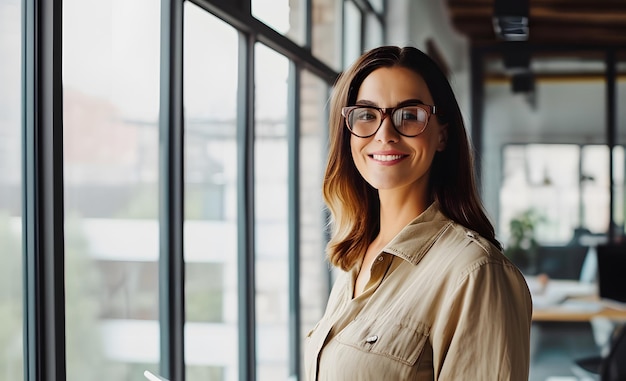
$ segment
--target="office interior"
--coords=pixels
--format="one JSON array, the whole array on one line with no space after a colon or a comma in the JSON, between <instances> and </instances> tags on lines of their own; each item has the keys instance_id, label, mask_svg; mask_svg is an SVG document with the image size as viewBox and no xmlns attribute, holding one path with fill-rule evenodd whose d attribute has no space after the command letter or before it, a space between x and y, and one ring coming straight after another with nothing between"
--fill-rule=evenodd
<instances>
[{"instance_id":1,"label":"office interior","mask_svg":"<svg viewBox=\"0 0 626 381\"><path fill-rule=\"evenodd\" d=\"M595 320L597 304L568 304L568 311L553 311L571 293L587 302L598 298L596 248L623 241L626 159L626 4L609 0L560 1L556 0L161 0L110 1L78 0L0 0L0 290L0 380L142 380L146 368L175 381L300 380L303 339L322 315L334 273L324 255L328 218L320 193L326 153L328 98L334 80L362 51L384 44L416 46L431 55L444 68L456 93L474 146L481 194L506 253L527 276L540 314L542 307L554 308L533 322L530 380L543 381L598 379L577 369L575 359L600 354L606 344L599 333L626 319L616 306L615 314Z\"/></svg>"}]
</instances>

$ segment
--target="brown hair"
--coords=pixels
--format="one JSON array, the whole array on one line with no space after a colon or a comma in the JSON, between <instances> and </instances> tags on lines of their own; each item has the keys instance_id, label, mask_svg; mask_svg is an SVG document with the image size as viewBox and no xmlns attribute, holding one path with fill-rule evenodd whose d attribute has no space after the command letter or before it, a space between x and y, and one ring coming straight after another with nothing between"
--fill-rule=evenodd
<instances>
[{"instance_id":1,"label":"brown hair","mask_svg":"<svg viewBox=\"0 0 626 381\"><path fill-rule=\"evenodd\" d=\"M430 173L430 185L431 199L437 200L443 213L456 222L474 230L501 249L501 244L496 240L493 226L487 216L477 190L472 152L460 109L448 80L436 63L427 55L413 47L382 46L366 52L356 62L340 75L335 84L330 102L329 131L330 146L323 186L323 196L331 214L332 234L326 250L331 263L345 270L349 269L357 263L379 231L379 206L378 192L363 179L353 161L350 149L350 134L344 125L345 121L341 114L341 107L355 104L359 88L366 77L378 68L398 66L410 69L422 76L428 87L438 111L436 116L441 124L447 124L447 134L446 149L435 154Z\"/></svg>"}]
</instances>

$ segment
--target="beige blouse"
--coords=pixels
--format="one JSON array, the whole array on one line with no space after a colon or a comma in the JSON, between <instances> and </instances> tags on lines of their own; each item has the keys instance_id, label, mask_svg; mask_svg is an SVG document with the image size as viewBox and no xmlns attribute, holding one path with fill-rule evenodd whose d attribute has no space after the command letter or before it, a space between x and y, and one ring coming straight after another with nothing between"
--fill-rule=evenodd
<instances>
[{"instance_id":1,"label":"beige blouse","mask_svg":"<svg viewBox=\"0 0 626 381\"><path fill-rule=\"evenodd\" d=\"M499 250L477 234L445 217L435 203L403 229L377 258L371 269L371 277L362 296L352 299L357 272L356 268L339 276L332 289L325 314L306 339L304 366L307 381L379 380L477 380L529 380L529 348L532 307L530 292L521 273Z\"/></svg>"}]
</instances>

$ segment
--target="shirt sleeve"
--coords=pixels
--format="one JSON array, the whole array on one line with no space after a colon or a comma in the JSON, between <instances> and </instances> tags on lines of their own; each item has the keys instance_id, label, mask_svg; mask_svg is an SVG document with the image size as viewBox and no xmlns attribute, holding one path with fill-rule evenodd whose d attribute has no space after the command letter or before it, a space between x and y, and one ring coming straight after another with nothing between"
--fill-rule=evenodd
<instances>
[{"instance_id":1,"label":"shirt sleeve","mask_svg":"<svg viewBox=\"0 0 626 381\"><path fill-rule=\"evenodd\" d=\"M532 309L532 300L523 276L513 265L501 262L490 262L486 260L482 263L475 263L461 277L459 281L444 297L440 312L434 323L431 339L433 348L433 363L435 379L440 381L457 380L512 380L527 381L529 376L530 346L530 332Z\"/></svg>"}]
</instances>

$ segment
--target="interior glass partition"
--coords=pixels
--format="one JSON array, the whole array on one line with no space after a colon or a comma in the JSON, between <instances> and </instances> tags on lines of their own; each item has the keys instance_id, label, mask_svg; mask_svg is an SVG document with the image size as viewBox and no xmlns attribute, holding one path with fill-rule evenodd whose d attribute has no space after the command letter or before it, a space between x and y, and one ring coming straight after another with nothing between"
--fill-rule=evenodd
<instances>
[{"instance_id":1,"label":"interior glass partition","mask_svg":"<svg viewBox=\"0 0 626 381\"><path fill-rule=\"evenodd\" d=\"M613 194L614 195L613 210L616 235L621 236L626 236L626 153L624 152L626 145L626 101L626 61L626 50L617 50L615 55L616 59L615 63L616 67L615 110L616 139L615 146L613 153ZM616 237L620 239L624 238Z\"/></svg>"},{"instance_id":2,"label":"interior glass partition","mask_svg":"<svg viewBox=\"0 0 626 381\"><path fill-rule=\"evenodd\" d=\"M96 373L100 379L131 380L141 379L144 369L159 370L158 286L159 229L158 224L158 146L160 31L160 4L151 0L102 2L68 0L63 5L64 160L65 248L67 381L93 379Z\"/></svg>"},{"instance_id":3,"label":"interior glass partition","mask_svg":"<svg viewBox=\"0 0 626 381\"><path fill-rule=\"evenodd\" d=\"M532 58L526 72L520 75L520 68L507 68L507 61L494 60L487 64L487 80L485 84L482 176L487 203L497 222L496 230L509 255L521 251L531 263L535 261L536 251L567 245L580 246L581 265L587 250L579 241L580 235L606 235L608 230L610 189L608 168L609 154L606 127L606 83L604 75L605 65L603 55L589 53L580 70L567 71L567 54L561 59L542 59L540 53ZM581 269L572 268L569 274L558 273L558 277L578 278ZM558 268L573 258L550 259L561 263L550 265ZM533 272L542 270L539 262L527 271ZM515 229L521 224L529 224L525 232Z\"/></svg>"},{"instance_id":4,"label":"interior glass partition","mask_svg":"<svg viewBox=\"0 0 626 381\"><path fill-rule=\"evenodd\" d=\"M0 379L17 380L23 379L23 315L22 224L22 194L23 190L21 176L22 161L21 126L22 95L21 76L22 66L21 41L22 17L21 2L17 0L0 0L0 74L0 150L0 224L0 259L2 263L0 267L0 321L2 325L0 332Z\"/></svg>"},{"instance_id":5,"label":"interior glass partition","mask_svg":"<svg viewBox=\"0 0 626 381\"><path fill-rule=\"evenodd\" d=\"M237 284L237 151L243 148L237 146L236 136L238 116L236 112L238 45L237 30L189 2L185 2L184 59L185 199L184 246L185 267L185 300L186 306L185 343L186 378L190 381L238 381ZM217 341L220 345L206 345ZM214 52L219 52L218 60Z\"/></svg>"}]
</instances>

